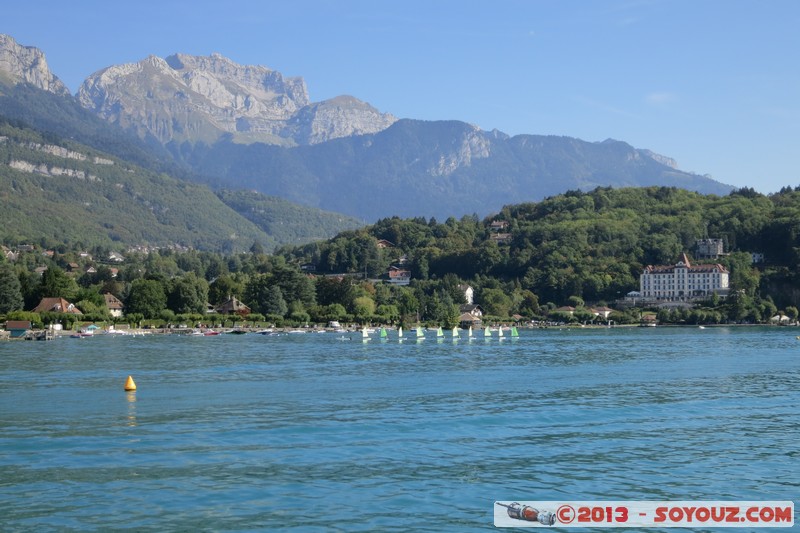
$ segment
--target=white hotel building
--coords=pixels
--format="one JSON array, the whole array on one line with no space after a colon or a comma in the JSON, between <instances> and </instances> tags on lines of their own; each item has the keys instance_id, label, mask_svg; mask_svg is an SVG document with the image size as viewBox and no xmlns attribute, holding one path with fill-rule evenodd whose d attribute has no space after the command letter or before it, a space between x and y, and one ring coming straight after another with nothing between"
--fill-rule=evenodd
<instances>
[{"instance_id":1,"label":"white hotel building","mask_svg":"<svg viewBox=\"0 0 800 533\"><path fill-rule=\"evenodd\" d=\"M729 272L725 267L719 264L706 264L692 265L684 252L676 265L667 266L647 266L640 277L640 289L641 297L645 300L676 301L684 301L707 297L716 292L720 296L727 296L729 287Z\"/></svg>"}]
</instances>

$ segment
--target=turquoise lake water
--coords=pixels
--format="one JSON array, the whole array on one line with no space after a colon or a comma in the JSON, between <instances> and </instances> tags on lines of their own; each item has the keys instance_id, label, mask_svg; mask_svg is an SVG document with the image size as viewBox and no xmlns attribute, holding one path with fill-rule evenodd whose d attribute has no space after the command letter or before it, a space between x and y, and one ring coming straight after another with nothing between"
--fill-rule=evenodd
<instances>
[{"instance_id":1,"label":"turquoise lake water","mask_svg":"<svg viewBox=\"0 0 800 533\"><path fill-rule=\"evenodd\" d=\"M710 328L523 330L519 339L398 341L393 331L388 341L340 340L341 334L242 335L63 338L50 342L0 342L0 531L110 530L165 531L493 531L494 500L797 500L800 483L800 328ZM122 391L129 373L139 388L134 394Z\"/></svg>"}]
</instances>

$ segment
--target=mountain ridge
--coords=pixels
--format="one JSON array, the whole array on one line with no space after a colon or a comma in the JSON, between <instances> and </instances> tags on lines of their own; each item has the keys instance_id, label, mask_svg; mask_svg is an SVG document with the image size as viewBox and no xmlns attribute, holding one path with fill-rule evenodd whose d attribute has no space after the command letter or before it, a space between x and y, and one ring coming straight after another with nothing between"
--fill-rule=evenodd
<instances>
[{"instance_id":1,"label":"mountain ridge","mask_svg":"<svg viewBox=\"0 0 800 533\"><path fill-rule=\"evenodd\" d=\"M60 79L51 72L48 65L43 52L36 47L19 45L14 38L8 35L0 34L0 71L11 76L12 81L19 81L31 84L46 91L62 95L70 95L69 90Z\"/></svg>"},{"instance_id":2,"label":"mountain ridge","mask_svg":"<svg viewBox=\"0 0 800 533\"><path fill-rule=\"evenodd\" d=\"M287 146L317 143L344 136L379 131L396 120L393 116L381 113L371 106L352 97L341 97L315 103L310 101L305 82L301 77L284 77L281 73L259 65L240 65L221 55L200 56L174 54L164 59L152 55L138 62L106 67L89 76L78 90L77 97L81 104L105 119L137 132L140 136L151 134L165 144L171 142L214 142L225 134L232 134L239 142L262 142Z\"/></svg>"},{"instance_id":3,"label":"mountain ridge","mask_svg":"<svg viewBox=\"0 0 800 533\"><path fill-rule=\"evenodd\" d=\"M589 190L595 187L675 186L709 194L727 194L733 187L694 173L681 171L671 158L612 139L592 144L573 137L526 134L511 136L497 130L487 131L461 121L423 121L397 118L351 96L340 96L321 102L311 102L301 77L287 78L265 67L241 65L220 55L198 56L175 54L165 59L152 56L136 63L107 67L88 77L72 101L82 102L93 116L129 135L135 131L140 143L130 143L143 153L158 154L150 165L217 188L248 189L369 221L393 215L439 217L494 213L507 204L538 200L572 189ZM0 102L0 110L23 105L15 102ZM17 112L28 117L37 113L29 108ZM24 94L21 82L13 89ZM48 127L64 127L52 120ZM37 116L43 124L48 117ZM181 106L169 108L177 100Z\"/></svg>"},{"instance_id":4,"label":"mountain ridge","mask_svg":"<svg viewBox=\"0 0 800 533\"><path fill-rule=\"evenodd\" d=\"M182 152L185 162L195 168L203 168L215 177L215 186L231 187L231 182L269 194L279 194L293 201L374 221L389 215L412 217L419 216L443 218L475 214L485 216L498 211L505 205L556 195L570 189L590 190L599 186L675 186L709 194L727 194L732 188L713 180L677 170L658 161L649 151L636 149L621 141L592 143L569 137L525 135L501 136L458 121L431 122L402 119L383 131L375 134L337 139L316 145L286 149L257 144L246 146L225 142ZM563 176L556 181L550 176Z\"/></svg>"}]
</instances>

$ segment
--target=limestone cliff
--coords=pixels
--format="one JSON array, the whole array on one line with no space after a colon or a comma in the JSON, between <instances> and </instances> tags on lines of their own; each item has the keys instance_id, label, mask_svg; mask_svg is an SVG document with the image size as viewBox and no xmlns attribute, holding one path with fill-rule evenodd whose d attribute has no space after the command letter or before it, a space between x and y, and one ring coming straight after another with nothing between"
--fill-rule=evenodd
<instances>
[{"instance_id":1,"label":"limestone cliff","mask_svg":"<svg viewBox=\"0 0 800 533\"><path fill-rule=\"evenodd\" d=\"M57 94L64 95L70 95L68 88L54 75L50 71L43 52L37 48L19 45L13 38L7 35L0 34L0 81L4 80L11 83L29 83L40 89Z\"/></svg>"},{"instance_id":2,"label":"limestone cliff","mask_svg":"<svg viewBox=\"0 0 800 533\"><path fill-rule=\"evenodd\" d=\"M288 123L284 134L295 139L298 144L315 144L332 139L379 132L391 126L397 119L389 114L383 114L367 103L346 95L316 103L310 104L299 110Z\"/></svg>"},{"instance_id":3,"label":"limestone cliff","mask_svg":"<svg viewBox=\"0 0 800 533\"><path fill-rule=\"evenodd\" d=\"M135 130L142 137L151 133L163 143L188 141L212 143L225 134L232 134L238 142L264 142L288 146L323 142L334 138L381 131L397 120L389 114L382 114L367 104L351 97L341 97L314 104L310 103L304 79L297 77L285 77L280 73L261 66L240 65L218 54L205 57L176 54L165 59L152 56L137 63L109 67L90 76L79 89L78 98L82 105L110 121Z\"/></svg>"}]
</instances>

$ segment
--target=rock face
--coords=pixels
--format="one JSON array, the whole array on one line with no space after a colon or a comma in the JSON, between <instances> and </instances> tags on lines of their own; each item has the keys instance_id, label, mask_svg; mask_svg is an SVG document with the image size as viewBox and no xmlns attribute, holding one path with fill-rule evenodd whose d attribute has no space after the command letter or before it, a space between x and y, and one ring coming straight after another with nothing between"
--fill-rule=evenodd
<instances>
[{"instance_id":1,"label":"rock face","mask_svg":"<svg viewBox=\"0 0 800 533\"><path fill-rule=\"evenodd\" d=\"M397 119L389 114L382 114L372 106L351 96L344 95L306 106L297 112L287 128L286 133L294 138L300 144L315 144L338 138L379 132L391 126Z\"/></svg>"},{"instance_id":2,"label":"rock face","mask_svg":"<svg viewBox=\"0 0 800 533\"><path fill-rule=\"evenodd\" d=\"M443 147L438 162L427 170L431 176L447 176L462 168L471 166L473 160L489 158L491 154L491 138L474 125L465 125L466 130L457 137L453 137L450 148Z\"/></svg>"},{"instance_id":3,"label":"rock face","mask_svg":"<svg viewBox=\"0 0 800 533\"><path fill-rule=\"evenodd\" d=\"M140 136L153 135L163 143L187 141L213 143L225 134L232 134L237 142L261 142L288 146L320 143L331 139L358 134L382 131L396 121L393 116L379 112L364 102L345 96L318 103L310 103L304 79L297 77L286 77L265 67L240 65L218 54L205 57L177 54L164 59L152 56L137 63L109 67L90 76L83 84L78 93L80 104L106 119L136 131Z\"/></svg>"},{"instance_id":4,"label":"rock face","mask_svg":"<svg viewBox=\"0 0 800 533\"><path fill-rule=\"evenodd\" d=\"M43 52L36 48L19 45L12 37L0 34L0 76L9 76L12 83L29 83L40 89L60 95L69 95L70 93L67 87L54 75L50 71Z\"/></svg>"}]
</instances>

